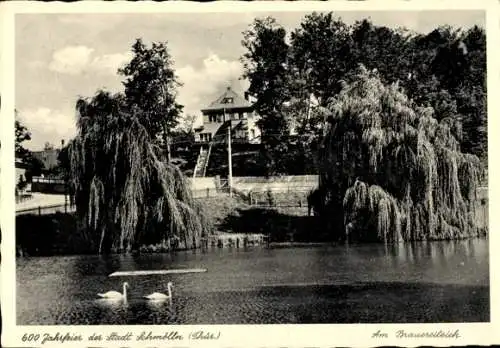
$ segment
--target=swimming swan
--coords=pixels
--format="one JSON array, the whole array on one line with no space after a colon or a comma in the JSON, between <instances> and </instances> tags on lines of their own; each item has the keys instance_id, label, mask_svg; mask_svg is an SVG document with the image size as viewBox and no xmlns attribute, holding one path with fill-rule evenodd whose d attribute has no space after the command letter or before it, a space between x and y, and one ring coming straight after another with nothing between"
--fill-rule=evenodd
<instances>
[{"instance_id":1,"label":"swimming swan","mask_svg":"<svg viewBox=\"0 0 500 348\"><path fill-rule=\"evenodd\" d=\"M98 297L99 296L106 299L111 299L120 300L122 299L126 301L127 299L127 289L129 286L130 285L126 282L124 282L123 285L123 293L122 293L115 291L109 291L105 293L98 293Z\"/></svg>"},{"instance_id":2,"label":"swimming swan","mask_svg":"<svg viewBox=\"0 0 500 348\"><path fill-rule=\"evenodd\" d=\"M149 295L145 296L147 299L155 301L159 301L170 300L168 301L172 302L172 291L173 285L172 281L167 283L168 295L166 295L162 293L155 292Z\"/></svg>"}]
</instances>

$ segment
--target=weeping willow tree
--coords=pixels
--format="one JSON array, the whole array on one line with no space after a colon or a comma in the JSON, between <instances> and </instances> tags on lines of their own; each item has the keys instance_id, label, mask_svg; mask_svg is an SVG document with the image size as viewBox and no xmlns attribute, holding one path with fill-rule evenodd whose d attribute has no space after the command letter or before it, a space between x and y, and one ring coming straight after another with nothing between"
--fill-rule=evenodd
<instances>
[{"instance_id":1,"label":"weeping willow tree","mask_svg":"<svg viewBox=\"0 0 500 348\"><path fill-rule=\"evenodd\" d=\"M397 84L384 86L375 72L368 72L362 65L351 84L344 84L342 90L329 106L330 114L321 152L320 186L325 202L324 216L336 218L325 218L331 231L342 239L347 233L352 240L394 242L401 241L463 238L475 235L479 232L475 222L476 189L480 180L481 164L476 156L460 152L459 140L461 136L460 124L450 118L443 118L439 123L432 108L419 107L409 100Z\"/></svg>"},{"instance_id":2,"label":"weeping willow tree","mask_svg":"<svg viewBox=\"0 0 500 348\"><path fill-rule=\"evenodd\" d=\"M78 126L78 135L69 145L71 181L75 194L75 202L81 227L93 249L100 253L113 251L124 252L136 249L141 245L171 241L175 240L187 248L195 247L199 242L200 238L210 233L210 225L204 215L201 207L192 197L190 188L185 178L178 168L168 162L165 153L151 137L142 122L141 109L128 107L123 95L111 95L105 92L100 92L90 99L81 99L77 102Z\"/></svg>"}]
</instances>

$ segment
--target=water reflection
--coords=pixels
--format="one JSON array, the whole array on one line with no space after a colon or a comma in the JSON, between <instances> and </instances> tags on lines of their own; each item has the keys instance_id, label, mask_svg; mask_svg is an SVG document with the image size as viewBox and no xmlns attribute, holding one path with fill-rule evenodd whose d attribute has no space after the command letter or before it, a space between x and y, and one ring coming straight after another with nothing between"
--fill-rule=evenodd
<instances>
[{"instance_id":1,"label":"water reflection","mask_svg":"<svg viewBox=\"0 0 500 348\"><path fill-rule=\"evenodd\" d=\"M172 311L173 309L173 303L169 301L163 300L148 300L147 303L147 305L150 310L157 311L163 311L168 310Z\"/></svg>"},{"instance_id":2,"label":"water reflection","mask_svg":"<svg viewBox=\"0 0 500 348\"><path fill-rule=\"evenodd\" d=\"M99 307L107 309L116 310L123 309L127 309L129 306L128 301L125 301L117 299L96 299L95 302Z\"/></svg>"},{"instance_id":3,"label":"water reflection","mask_svg":"<svg viewBox=\"0 0 500 348\"><path fill-rule=\"evenodd\" d=\"M489 276L487 240L469 240L454 242L430 242L388 245L374 244L301 248L221 250L194 253L190 252L172 254L54 257L17 259L17 312L18 324L151 324L155 323L200 324L380 322L478 321L489 319ZM107 277L110 273L120 270L166 269L164 268L207 268L207 273L158 275L123 277ZM121 289L124 280L130 284L128 303L95 299L97 293L112 289ZM165 288L170 280L175 284L173 304L146 300L143 296Z\"/></svg>"},{"instance_id":4,"label":"water reflection","mask_svg":"<svg viewBox=\"0 0 500 348\"><path fill-rule=\"evenodd\" d=\"M385 255L390 262L395 266L407 264L414 264L431 263L433 266L445 268L456 263L457 259L475 259L477 255L481 259L487 259L488 250L483 244L477 240L467 240L465 241L425 241L417 243L405 243L389 244L384 246L385 251Z\"/></svg>"}]
</instances>

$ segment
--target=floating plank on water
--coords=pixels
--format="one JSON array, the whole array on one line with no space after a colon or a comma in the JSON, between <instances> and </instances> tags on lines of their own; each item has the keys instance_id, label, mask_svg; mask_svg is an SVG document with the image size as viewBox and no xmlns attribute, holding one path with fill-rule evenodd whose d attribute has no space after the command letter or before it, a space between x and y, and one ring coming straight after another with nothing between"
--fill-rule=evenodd
<instances>
[{"instance_id":1,"label":"floating plank on water","mask_svg":"<svg viewBox=\"0 0 500 348\"><path fill-rule=\"evenodd\" d=\"M109 277L120 276L135 276L146 275L169 274L174 274L197 273L202 273L208 271L205 269L170 269L166 270L148 270L126 271L118 271L113 273L109 275Z\"/></svg>"}]
</instances>

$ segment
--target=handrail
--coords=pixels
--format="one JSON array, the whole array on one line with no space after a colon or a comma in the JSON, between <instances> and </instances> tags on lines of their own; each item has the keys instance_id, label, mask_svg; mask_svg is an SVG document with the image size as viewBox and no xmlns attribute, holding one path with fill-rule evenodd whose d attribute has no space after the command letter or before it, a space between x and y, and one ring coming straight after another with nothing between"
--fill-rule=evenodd
<instances>
[{"instance_id":1,"label":"handrail","mask_svg":"<svg viewBox=\"0 0 500 348\"><path fill-rule=\"evenodd\" d=\"M212 145L212 141L209 146L209 147L206 158L203 170L203 177L207 176L206 175L206 171L208 166L209 159L211 154Z\"/></svg>"},{"instance_id":2,"label":"handrail","mask_svg":"<svg viewBox=\"0 0 500 348\"><path fill-rule=\"evenodd\" d=\"M196 174L198 166L198 161L201 153L202 153L203 148L204 147L200 146L200 150L196 161L195 167L193 173L193 178L196 178Z\"/></svg>"},{"instance_id":3,"label":"handrail","mask_svg":"<svg viewBox=\"0 0 500 348\"><path fill-rule=\"evenodd\" d=\"M64 209L64 212L72 212L76 211L76 206L67 203L65 204L54 204L42 206L43 205L33 207L31 208L27 208L16 210L16 216L19 215L25 215L31 213L37 214L41 214L44 211L55 209L59 208Z\"/></svg>"}]
</instances>

